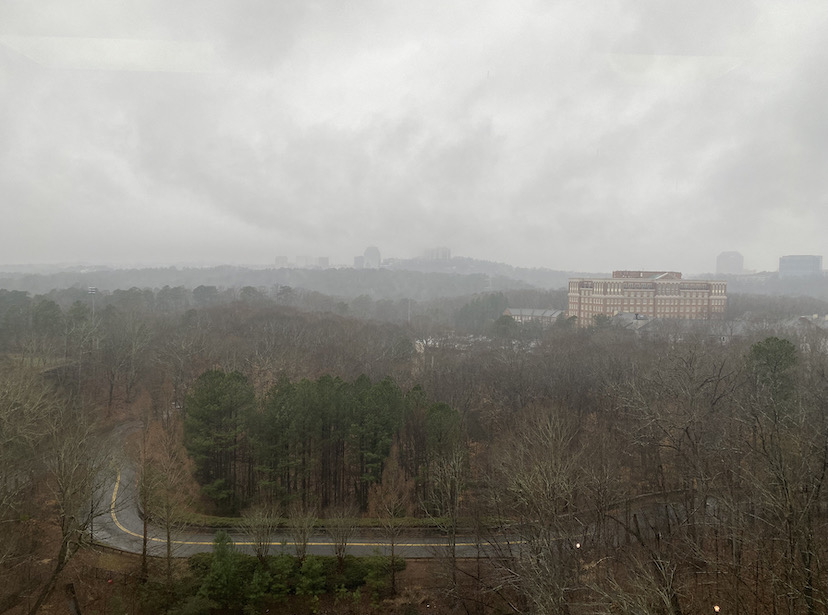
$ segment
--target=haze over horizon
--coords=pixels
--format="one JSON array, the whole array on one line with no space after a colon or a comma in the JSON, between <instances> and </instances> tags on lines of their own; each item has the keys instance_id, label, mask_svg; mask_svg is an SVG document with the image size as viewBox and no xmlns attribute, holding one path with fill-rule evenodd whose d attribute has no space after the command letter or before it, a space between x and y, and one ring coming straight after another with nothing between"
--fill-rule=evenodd
<instances>
[{"instance_id":1,"label":"haze over horizon","mask_svg":"<svg viewBox=\"0 0 828 615\"><path fill-rule=\"evenodd\" d=\"M63 271L128 270L175 269L204 269L228 267L248 268L252 270L267 269L324 269L355 268L354 263L330 262L326 267L311 262L303 263L289 257L287 262L266 263L218 261L219 260L153 262L135 261L110 262L94 261L74 261L0 263L0 273L22 274L31 273L47 273ZM482 258L478 259L464 255L453 255L452 258L467 259L522 269L543 269L578 275L608 275L617 270L632 270L659 271L668 269L639 266L635 267L617 267L602 270L570 269L563 269L548 265L532 265L524 266L502 261L494 261ZM716 275L715 265L707 270L694 271L688 270L677 270L685 277ZM415 260L421 257L399 257L395 255L388 255L396 263L383 265L382 268L399 266L399 261ZM771 269L759 271L745 269L744 274L775 272L777 267ZM297 258L303 258L307 255L297 255Z\"/></svg>"},{"instance_id":2,"label":"haze over horizon","mask_svg":"<svg viewBox=\"0 0 828 615\"><path fill-rule=\"evenodd\" d=\"M368 246L377 245L383 255L409 259L434 246L450 246L453 255L563 271L676 270L691 274L715 271L715 256L730 249L743 253L746 269L775 271L781 254L825 254L824 228L828 227L828 118L822 108L828 92L828 6L825 2L609 0L599 5L570 1L384 3L370 0L351 7L329 0L275 3L217 0L103 2L99 0L0 1L0 264L81 263L114 265L229 264L272 265L276 256L328 256L332 264L348 264Z\"/></svg>"}]
</instances>

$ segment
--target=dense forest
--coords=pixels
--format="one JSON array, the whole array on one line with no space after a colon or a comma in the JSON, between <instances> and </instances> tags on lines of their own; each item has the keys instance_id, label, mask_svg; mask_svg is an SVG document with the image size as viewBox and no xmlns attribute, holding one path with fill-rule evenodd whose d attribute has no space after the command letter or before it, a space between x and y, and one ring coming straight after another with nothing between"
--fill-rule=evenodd
<instances>
[{"instance_id":1,"label":"dense forest","mask_svg":"<svg viewBox=\"0 0 828 615\"><path fill-rule=\"evenodd\" d=\"M480 613L689 613L698 611L816 613L828 610L828 502L823 488L828 468L826 330L811 320L788 324L787 318L820 311L813 301L745 296L733 300L753 316L726 339L715 332L664 325L660 335L641 336L607 322L577 329L564 319L549 327L524 327L500 319L504 307L563 307L561 292L520 289L415 303L410 319L408 299L381 305L369 297L346 302L293 288L225 290L204 285L196 288L132 289L95 294L76 288L36 295L0 289L0 351L4 352L0 413L0 566L7 581L0 591L0 611L19 605L22 596L48 596L73 554L84 545L96 513L100 476L115 450L130 449L148 518L173 531L186 511L246 516L270 509L283 519L308 514L334 519L343 512L367 519L425 517L447 537L441 554L451 586L447 597L461 610ZM31 560L45 526L61 537L49 571ZM481 546L475 563L456 559L457 535L475 538Z\"/></svg>"},{"instance_id":2,"label":"dense forest","mask_svg":"<svg viewBox=\"0 0 828 615\"><path fill-rule=\"evenodd\" d=\"M431 491L428 484L429 468L448 439L460 436L460 416L446 404L429 404L419 386L404 394L390 377L373 383L364 374L351 383L327 375L316 380L280 381L257 400L252 386L242 373L211 370L200 375L187 398L184 431L185 444L195 464L195 475L212 501L226 512L233 513L254 501L283 506L294 500L326 509L351 506L366 511L370 486L380 483L385 462L395 440L398 444L399 461L407 479L418 481L423 502Z\"/></svg>"}]
</instances>

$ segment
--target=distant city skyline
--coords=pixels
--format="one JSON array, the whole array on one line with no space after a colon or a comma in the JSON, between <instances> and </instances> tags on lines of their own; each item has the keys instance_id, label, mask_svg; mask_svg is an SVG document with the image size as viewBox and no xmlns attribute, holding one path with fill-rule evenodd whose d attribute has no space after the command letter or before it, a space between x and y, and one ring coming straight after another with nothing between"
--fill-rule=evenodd
<instances>
[{"instance_id":1,"label":"distant city skyline","mask_svg":"<svg viewBox=\"0 0 828 615\"><path fill-rule=\"evenodd\" d=\"M328 255L313 255L306 252L302 254L272 256L269 261L250 261L234 260L230 261L210 260L158 261L115 261L111 262L89 261L23 262L0 262L0 269L31 266L109 266L119 268L163 267L173 266L192 267L208 267L224 265L249 266L258 268L281 267L309 268L348 267L365 268L365 254L336 259ZM445 246L424 248L417 253L410 255L386 254L377 246L368 246L376 249L380 264L387 261L416 259L445 260L453 257L474 259L501 263L515 267L532 268L543 268L561 271L584 272L603 272L610 273L615 270L632 269L614 264L606 269L570 268L557 267L552 264L522 265L517 263L454 253L450 247ZM778 265L770 269L758 269L749 267L750 263L737 251L730 250L720 253L714 258L709 269L696 271L678 268L672 269L687 275L713 274L728 275L779 271L779 262L790 255L777 255L770 258ZM740 257L741 271L729 270L722 270L721 258L732 255ZM378 266L373 260L370 269ZM648 270L668 269L653 267ZM821 264L821 255L815 255L819 258Z\"/></svg>"}]
</instances>

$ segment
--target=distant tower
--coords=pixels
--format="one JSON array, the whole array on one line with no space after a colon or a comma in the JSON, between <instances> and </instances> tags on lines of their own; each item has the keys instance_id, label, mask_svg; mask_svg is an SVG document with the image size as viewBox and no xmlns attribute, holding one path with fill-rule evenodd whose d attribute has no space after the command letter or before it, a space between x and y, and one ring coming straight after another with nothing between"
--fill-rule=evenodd
<instances>
[{"instance_id":1,"label":"distant tower","mask_svg":"<svg viewBox=\"0 0 828 615\"><path fill-rule=\"evenodd\" d=\"M377 247L372 246L367 248L364 252L363 257L364 268L369 269L375 269L380 267L381 261L380 252Z\"/></svg>"},{"instance_id":2,"label":"distant tower","mask_svg":"<svg viewBox=\"0 0 828 615\"><path fill-rule=\"evenodd\" d=\"M780 257L779 262L779 278L802 277L813 276L822 274L823 257L820 255L790 255Z\"/></svg>"},{"instance_id":3,"label":"distant tower","mask_svg":"<svg viewBox=\"0 0 828 615\"><path fill-rule=\"evenodd\" d=\"M426 250L423 254L423 258L426 260L451 260L451 252L450 248L443 246L439 246L441 247L431 248Z\"/></svg>"},{"instance_id":4,"label":"distant tower","mask_svg":"<svg viewBox=\"0 0 828 615\"><path fill-rule=\"evenodd\" d=\"M721 275L724 274L742 274L744 271L744 258L739 252L733 251L721 252L717 258L716 273Z\"/></svg>"}]
</instances>

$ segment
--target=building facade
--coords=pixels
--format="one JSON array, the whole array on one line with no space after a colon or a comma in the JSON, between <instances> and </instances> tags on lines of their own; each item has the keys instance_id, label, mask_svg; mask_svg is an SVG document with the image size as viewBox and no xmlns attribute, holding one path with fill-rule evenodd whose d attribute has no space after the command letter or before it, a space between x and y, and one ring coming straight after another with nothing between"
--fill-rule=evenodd
<instances>
[{"instance_id":1,"label":"building facade","mask_svg":"<svg viewBox=\"0 0 828 615\"><path fill-rule=\"evenodd\" d=\"M813 276L822 274L823 258L821 255L791 255L779 257L779 278L804 277Z\"/></svg>"},{"instance_id":2,"label":"building facade","mask_svg":"<svg viewBox=\"0 0 828 615\"><path fill-rule=\"evenodd\" d=\"M364 251L363 258L363 267L366 269L378 269L381 265L381 258L379 249L374 246L370 246Z\"/></svg>"},{"instance_id":3,"label":"building facade","mask_svg":"<svg viewBox=\"0 0 828 615\"><path fill-rule=\"evenodd\" d=\"M716 273L720 275L738 275L744 273L744 258L739 252L733 251L719 253L716 263Z\"/></svg>"},{"instance_id":4,"label":"building facade","mask_svg":"<svg viewBox=\"0 0 828 615\"><path fill-rule=\"evenodd\" d=\"M428 249L423 253L422 258L425 260L451 260L451 252L450 248L443 246Z\"/></svg>"},{"instance_id":5,"label":"building facade","mask_svg":"<svg viewBox=\"0 0 828 615\"><path fill-rule=\"evenodd\" d=\"M727 308L726 282L713 280L684 280L680 272L652 271L614 271L611 278L573 278L569 280L567 317L576 317L579 327L593 324L595 316L601 315L610 317L624 313L632 313L644 318L681 319L723 319Z\"/></svg>"}]
</instances>

